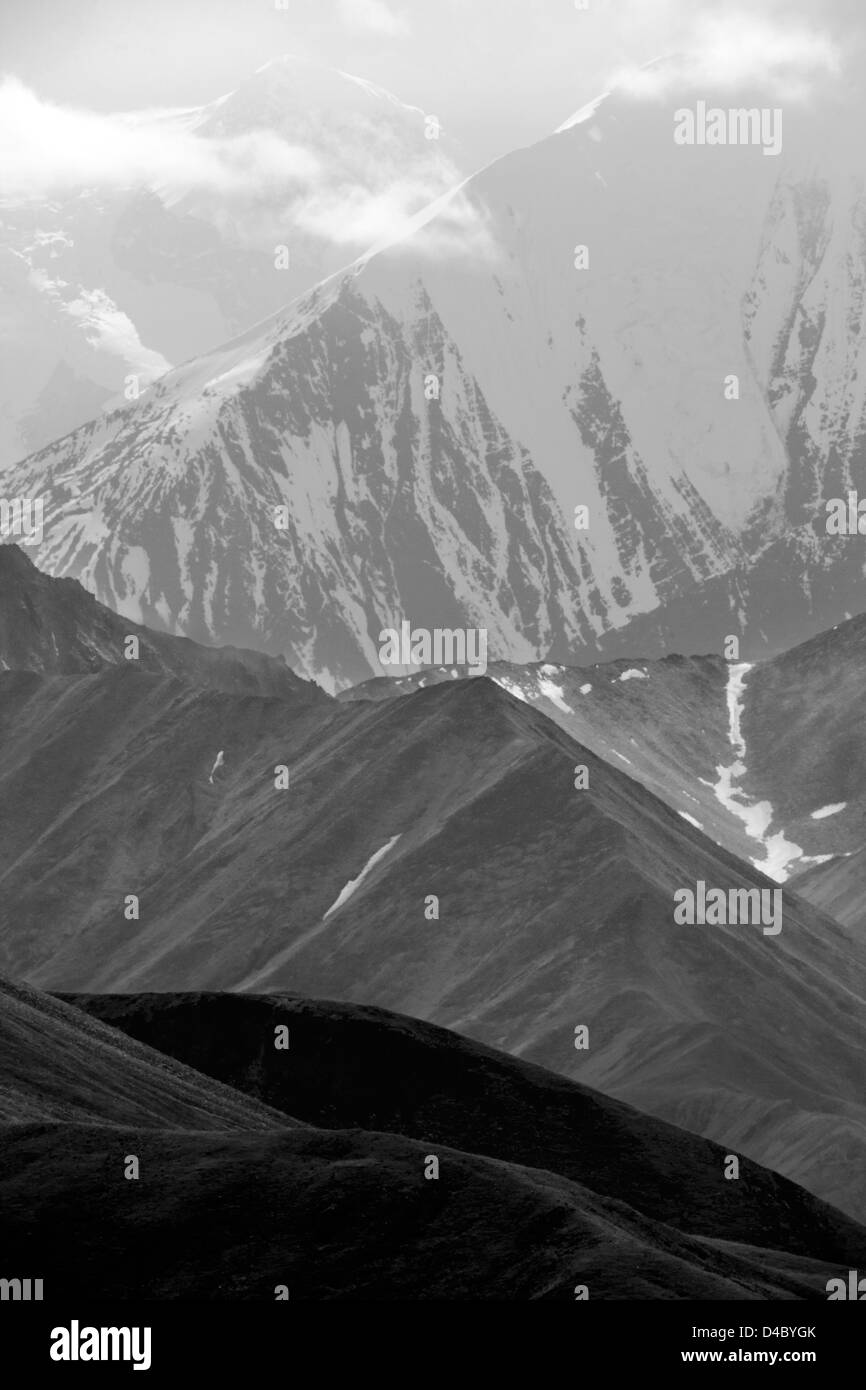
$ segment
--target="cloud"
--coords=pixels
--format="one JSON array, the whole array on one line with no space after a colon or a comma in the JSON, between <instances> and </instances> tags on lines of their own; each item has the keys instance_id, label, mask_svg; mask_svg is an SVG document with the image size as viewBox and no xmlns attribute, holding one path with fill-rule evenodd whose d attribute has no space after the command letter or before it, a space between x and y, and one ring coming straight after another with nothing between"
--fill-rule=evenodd
<instances>
[{"instance_id":1,"label":"cloud","mask_svg":"<svg viewBox=\"0 0 866 1390\"><path fill-rule=\"evenodd\" d=\"M388 248L396 251L402 247L432 259L454 258L460 256L482 257L492 260L497 256L496 244L490 228L490 218L478 204L468 198L461 187L444 194L430 182L417 178L390 182L382 191L372 193L358 187L325 190L292 210L297 226L333 242L371 255Z\"/></svg>"},{"instance_id":2,"label":"cloud","mask_svg":"<svg viewBox=\"0 0 866 1390\"><path fill-rule=\"evenodd\" d=\"M89 290L81 288L75 298L65 302L64 309L67 314L82 325L86 341L98 352L118 357L127 364L134 366L148 380L154 379L170 369L172 364L160 353L145 346L141 341L134 323L101 289Z\"/></svg>"},{"instance_id":3,"label":"cloud","mask_svg":"<svg viewBox=\"0 0 866 1390\"><path fill-rule=\"evenodd\" d=\"M350 27L393 37L409 34L409 24L404 15L391 10L384 0L339 0L338 11L340 18Z\"/></svg>"},{"instance_id":4,"label":"cloud","mask_svg":"<svg viewBox=\"0 0 866 1390\"><path fill-rule=\"evenodd\" d=\"M305 112L303 131L313 150L290 144L272 131L261 130L230 137L197 134L189 127L196 112L160 111L111 115L65 108L42 101L15 78L0 83L0 186L4 197L40 199L85 188L118 189L146 186L170 202L187 194L213 195L203 215L219 217L226 211L234 234L255 247L269 236L296 230L344 249L350 258L415 233L425 221L425 211L460 181L460 173L445 152L421 136L423 113L417 111L417 133L389 120L352 114L344 119ZM441 200L436 221L421 237L423 253L433 255L490 252L484 221L464 195ZM96 306L82 303L66 310L87 318L93 329L121 334L122 327L102 304L91 319Z\"/></svg>"},{"instance_id":5,"label":"cloud","mask_svg":"<svg viewBox=\"0 0 866 1390\"><path fill-rule=\"evenodd\" d=\"M275 187L311 183L320 173L319 161L310 153L265 130L232 138L204 140L164 117L150 121L78 110L44 102L15 78L5 78L0 85L0 187L6 197L39 197L55 192L93 186L123 188L143 184L172 195L194 190L243 195L262 193Z\"/></svg>"},{"instance_id":6,"label":"cloud","mask_svg":"<svg viewBox=\"0 0 866 1390\"><path fill-rule=\"evenodd\" d=\"M778 97L798 100L807 96L816 80L841 72L841 48L830 32L790 6L764 0L762 15L756 8L720 12L693 4L686 7L678 0L628 0L617 17L630 36L650 36L664 57L656 63L643 66L627 62L613 72L608 83L637 97L658 95L684 83L709 89L732 89L745 84L757 84Z\"/></svg>"}]
</instances>

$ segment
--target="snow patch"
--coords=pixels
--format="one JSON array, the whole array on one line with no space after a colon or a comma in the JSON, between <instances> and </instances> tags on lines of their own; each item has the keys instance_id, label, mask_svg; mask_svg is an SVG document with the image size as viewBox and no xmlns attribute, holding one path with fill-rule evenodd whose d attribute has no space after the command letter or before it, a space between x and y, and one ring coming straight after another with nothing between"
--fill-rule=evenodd
<instances>
[{"instance_id":1,"label":"snow patch","mask_svg":"<svg viewBox=\"0 0 866 1390\"><path fill-rule=\"evenodd\" d=\"M579 693L584 694L589 694L592 690L592 684L585 684L580 687Z\"/></svg>"},{"instance_id":2,"label":"snow patch","mask_svg":"<svg viewBox=\"0 0 866 1390\"><path fill-rule=\"evenodd\" d=\"M786 840L782 831L769 836L769 828L774 818L774 808L768 800L749 804L743 791L735 785L746 773L746 746L742 731L742 721L745 681L752 667L749 662L730 667L726 695L729 718L729 738L735 757L729 766L717 765L718 780L713 789L719 802L744 824L748 836L759 841L764 851L764 859L752 858L751 863L777 882L784 882L790 874L792 862L802 857L802 848Z\"/></svg>"},{"instance_id":3,"label":"snow patch","mask_svg":"<svg viewBox=\"0 0 866 1390\"><path fill-rule=\"evenodd\" d=\"M820 820L839 813L847 807L847 801L842 803L830 804L819 809L811 813L812 820Z\"/></svg>"},{"instance_id":4,"label":"snow patch","mask_svg":"<svg viewBox=\"0 0 866 1390\"><path fill-rule=\"evenodd\" d=\"M678 814L689 823L703 832L704 827L700 822L688 813L683 811L679 811Z\"/></svg>"},{"instance_id":5,"label":"snow patch","mask_svg":"<svg viewBox=\"0 0 866 1390\"><path fill-rule=\"evenodd\" d=\"M592 118L609 94L605 92L575 112L555 130L554 134L560 134ZM598 129L598 126L591 129Z\"/></svg>"},{"instance_id":6,"label":"snow patch","mask_svg":"<svg viewBox=\"0 0 866 1390\"><path fill-rule=\"evenodd\" d=\"M226 392L244 384L260 370L267 358L267 352L263 351L233 364L225 370L210 378L205 384L205 390L220 390Z\"/></svg>"},{"instance_id":7,"label":"snow patch","mask_svg":"<svg viewBox=\"0 0 866 1390\"><path fill-rule=\"evenodd\" d=\"M371 856L358 877L348 882L341 891L338 897L322 918L323 922L352 896L374 867L394 845L401 836L397 834L390 839L387 843Z\"/></svg>"},{"instance_id":8,"label":"snow patch","mask_svg":"<svg viewBox=\"0 0 866 1390\"><path fill-rule=\"evenodd\" d=\"M618 679L621 683L631 679L648 679L647 673L636 668L629 668L621 674Z\"/></svg>"},{"instance_id":9,"label":"snow patch","mask_svg":"<svg viewBox=\"0 0 866 1390\"><path fill-rule=\"evenodd\" d=\"M540 694L548 699L564 713L574 713L573 709L565 702L563 687L545 679L538 679L538 687ZM540 668L549 670L554 668Z\"/></svg>"},{"instance_id":10,"label":"snow patch","mask_svg":"<svg viewBox=\"0 0 866 1390\"><path fill-rule=\"evenodd\" d=\"M513 696L527 703L527 697L521 688L506 678L498 678L494 677L494 682Z\"/></svg>"}]
</instances>

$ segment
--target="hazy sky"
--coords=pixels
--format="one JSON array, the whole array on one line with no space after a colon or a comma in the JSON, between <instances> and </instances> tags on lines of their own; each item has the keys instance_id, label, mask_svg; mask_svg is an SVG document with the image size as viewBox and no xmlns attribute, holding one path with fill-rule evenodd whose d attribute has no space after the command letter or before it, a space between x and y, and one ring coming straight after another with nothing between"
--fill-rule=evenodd
<instances>
[{"instance_id":1,"label":"hazy sky","mask_svg":"<svg viewBox=\"0 0 866 1390\"><path fill-rule=\"evenodd\" d=\"M793 70L834 49L845 59L861 53L866 0L823 0L819 3L749 0L740 5L692 0L588 0L589 9L578 8L583 0L288 0L285 10L276 8L282 0L0 0L0 75L17 77L45 101L101 111L163 105L192 105L220 96L269 59L289 51L373 79L405 100L437 115L462 144L472 165L547 134L605 86L611 74L697 40L708 45L724 66L752 60L760 71L776 62Z\"/></svg>"}]
</instances>

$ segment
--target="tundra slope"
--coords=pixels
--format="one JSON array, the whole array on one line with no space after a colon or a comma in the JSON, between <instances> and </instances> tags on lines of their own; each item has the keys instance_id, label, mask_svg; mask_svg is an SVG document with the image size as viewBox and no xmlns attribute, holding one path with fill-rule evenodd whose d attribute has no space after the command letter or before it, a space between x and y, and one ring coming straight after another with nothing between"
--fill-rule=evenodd
<instances>
[{"instance_id":1,"label":"tundra slope","mask_svg":"<svg viewBox=\"0 0 866 1390\"><path fill-rule=\"evenodd\" d=\"M27 1126L28 1132L38 1132L48 1125L128 1127L159 1130L192 1130L204 1132L268 1132L299 1123L270 1107L120 1033L70 1005L2 977L0 983L0 1126L8 1140L13 1125Z\"/></svg>"},{"instance_id":2,"label":"tundra slope","mask_svg":"<svg viewBox=\"0 0 866 1390\"><path fill-rule=\"evenodd\" d=\"M829 1223L823 1205L782 1178L743 1159L741 1187L725 1179L723 1148L643 1114L586 1086L433 1025L376 1008L284 995L168 993L135 995L68 995L65 999L105 1023L283 1112L328 1129L376 1129L558 1174L605 1197L625 1199L632 1207L685 1233L759 1245L796 1254L841 1254L838 1231L847 1219ZM291 1066L270 1041L279 1025L290 1029Z\"/></svg>"},{"instance_id":3,"label":"tundra slope","mask_svg":"<svg viewBox=\"0 0 866 1390\"><path fill-rule=\"evenodd\" d=\"M272 1299L286 1285L292 1299L573 1299L576 1283L587 1283L592 1298L822 1299L827 1280L863 1258L866 1230L794 1186L744 1160L749 1189L744 1204L724 1192L720 1149L589 1091L410 1020L292 1000L287 1012L297 1031L308 1105L315 1070L338 1108L337 1128L306 1125L155 1053L76 1009L15 988L0 991L0 1025L12 1001L15 1048L0 1055L0 1089L11 1067L16 1100L34 1117L48 1096L49 1118L3 1125L0 1152L0 1239L10 1268L39 1268L48 1302L67 1307L72 1298ZM242 1032L239 1062L274 1060L273 1021L285 1000L165 1000L161 1018L178 1022L177 1002L195 1031L228 1021ZM179 1112L177 1128L161 1114L131 1126L129 1106L142 1097L141 1058L154 1059L162 1074L193 1079L196 1093L230 1098L238 1125L200 1111L201 1127L189 1128L190 1112ZM367 1074L334 1076L334 1033L341 1053L379 1056L396 1046L402 1063L426 1083L422 1135L388 1082L381 1082L375 1118L369 1111ZM471 1133L478 1090L496 1080L499 1095L474 1131L476 1143L496 1133L496 1157L458 1149L444 1135ZM65 1052L71 1037L84 1074L106 1081L105 1056L111 1054L114 1092L99 1085L98 1120L80 1119L82 1085ZM543 1163L526 1163L529 1124L546 1114L551 1157L571 1169L567 1178ZM587 1136L583 1157L565 1156L563 1125ZM433 1124L440 1178L426 1181ZM130 1152L140 1160L140 1181L129 1184L123 1172ZM458 1088L443 1108L443 1066ZM676 1222L643 1211L657 1198ZM768 1237L764 1247L742 1238L748 1226ZM357 1119L395 1126L392 1133L358 1126ZM691 1222L715 1228L703 1237L682 1229ZM142 1001L128 999L124 1013L128 1023ZM209 1058L225 1057L225 1036ZM284 1081L293 1064L281 1053ZM269 1089L277 1073L265 1066Z\"/></svg>"},{"instance_id":4,"label":"tundra slope","mask_svg":"<svg viewBox=\"0 0 866 1390\"><path fill-rule=\"evenodd\" d=\"M866 595L856 538L827 536L823 500L866 488L863 397L858 374L866 340L863 187L836 138L836 112L786 112L785 151L777 161L750 147L686 148L673 142L670 110L693 95L683 89L658 105L610 95L537 144L499 159L420 216L412 233L325 281L272 319L166 375L139 401L92 422L12 468L7 485L14 495L45 495L51 521L37 557L49 572L78 577L106 603L135 619L197 638L285 652L294 668L335 690L378 672L377 633L407 618L419 626L487 627L492 658L565 661L721 647L731 629L741 634L749 660L837 622ZM589 269L575 269L575 242L591 250ZM575 531L576 506L589 507L590 528ZM739 376L739 399L725 399L725 378Z\"/></svg>"},{"instance_id":5,"label":"tundra slope","mask_svg":"<svg viewBox=\"0 0 866 1390\"><path fill-rule=\"evenodd\" d=\"M842 1258L809 1257L685 1235L615 1199L608 1199L542 1169L527 1169L440 1146L441 1181L423 1179L429 1144L375 1132L290 1128L257 1136L69 1126L28 1126L5 1132L0 1171L0 1230L7 1267L44 1270L45 1300L65 1308L83 1297L115 1301L150 1299L272 1301L285 1286L292 1301L377 1300L521 1301L542 1299L574 1302L576 1284L586 1284L593 1299L823 1300L827 1282L852 1266L847 1250L863 1250L862 1228L850 1226ZM136 1153L146 1180L135 1184L123 1180L121 1154ZM131 1220L130 1187L148 1194ZM828 1228L839 1217L824 1207Z\"/></svg>"}]
</instances>

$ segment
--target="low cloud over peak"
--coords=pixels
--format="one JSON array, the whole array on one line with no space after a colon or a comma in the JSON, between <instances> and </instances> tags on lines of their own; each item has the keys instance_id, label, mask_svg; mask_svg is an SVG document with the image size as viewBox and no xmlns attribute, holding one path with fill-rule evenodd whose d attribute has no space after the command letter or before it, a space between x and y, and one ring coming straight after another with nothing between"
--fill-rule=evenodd
<instances>
[{"instance_id":1,"label":"low cloud over peak","mask_svg":"<svg viewBox=\"0 0 866 1390\"><path fill-rule=\"evenodd\" d=\"M731 90L745 84L761 84L770 98L796 100L806 98L817 81L836 76L841 69L841 50L825 20L825 12L811 16L791 8L765 3L762 14L754 6L721 13L714 7L673 3L669 0L642 0L639 6L630 1L622 8L630 25L650 36L658 35L659 51L672 55L662 62L638 64L627 60L613 71L607 84L638 97L662 95L685 82L715 90Z\"/></svg>"}]
</instances>

